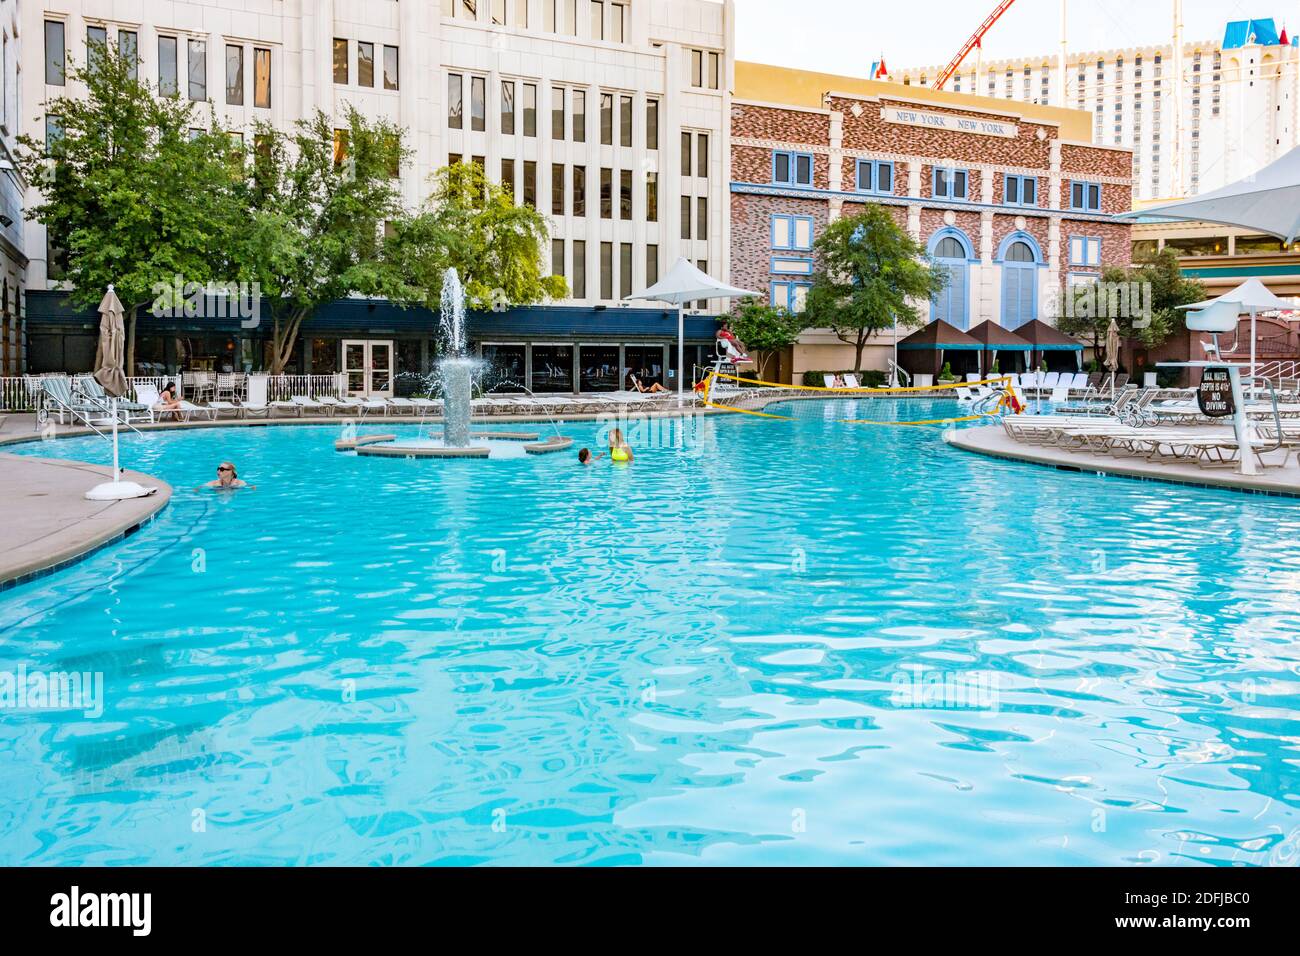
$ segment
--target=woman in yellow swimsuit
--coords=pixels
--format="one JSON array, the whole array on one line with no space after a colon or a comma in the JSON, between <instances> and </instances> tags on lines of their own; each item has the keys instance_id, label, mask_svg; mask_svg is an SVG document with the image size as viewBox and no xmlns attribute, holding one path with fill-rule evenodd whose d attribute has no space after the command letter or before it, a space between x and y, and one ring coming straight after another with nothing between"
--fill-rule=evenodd
<instances>
[{"instance_id":1,"label":"woman in yellow swimsuit","mask_svg":"<svg viewBox=\"0 0 1300 956\"><path fill-rule=\"evenodd\" d=\"M623 436L621 429L613 428L609 435L609 453L611 461L630 463L635 459L633 453Z\"/></svg>"}]
</instances>

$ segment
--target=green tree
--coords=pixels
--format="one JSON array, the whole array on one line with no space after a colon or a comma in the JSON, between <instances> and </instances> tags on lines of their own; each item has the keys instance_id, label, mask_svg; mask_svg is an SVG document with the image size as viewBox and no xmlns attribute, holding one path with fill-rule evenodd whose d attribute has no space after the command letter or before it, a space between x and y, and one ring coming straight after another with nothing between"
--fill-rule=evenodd
<instances>
[{"instance_id":1,"label":"green tree","mask_svg":"<svg viewBox=\"0 0 1300 956\"><path fill-rule=\"evenodd\" d=\"M946 279L942 272L932 267L923 247L895 222L888 209L872 203L859 215L841 218L826 228L813 246L818 263L807 301L807 317L809 326L830 328L840 340L855 347L855 372L862 372L862 353L871 335L891 326L896 318L904 327L918 324L923 320L915 302L926 301L943 288Z\"/></svg>"},{"instance_id":2,"label":"green tree","mask_svg":"<svg viewBox=\"0 0 1300 956\"><path fill-rule=\"evenodd\" d=\"M1098 356L1102 354L1112 317L1117 321L1122 342L1138 342L1143 348L1155 348L1167 341L1174 333L1186 329L1186 313L1177 307L1204 300L1207 294L1203 284L1182 274L1178 257L1172 250L1165 250L1150 260L1129 268L1109 267L1102 271L1100 285L1083 285L1067 290L1068 306L1058 320L1058 327L1064 332L1090 342Z\"/></svg>"},{"instance_id":3,"label":"green tree","mask_svg":"<svg viewBox=\"0 0 1300 956\"><path fill-rule=\"evenodd\" d=\"M398 176L408 156L401 129L384 120L370 121L350 107L343 129L336 133L334 121L319 110L287 135L263 123L256 128L242 193L249 214L234 244L239 280L256 282L272 314L272 374L281 374L292 358L303 321L326 303L353 295L392 296L401 284L383 254L382 231L402 214Z\"/></svg>"},{"instance_id":4,"label":"green tree","mask_svg":"<svg viewBox=\"0 0 1300 956\"><path fill-rule=\"evenodd\" d=\"M71 302L84 309L97 306L111 282L126 309L128 374L134 371L136 331L139 313L177 282L207 284L228 264L222 254L239 219L236 206L237 176L229 161L230 140L210 112L205 117L194 103L160 95L142 76L139 63L100 43L90 50L90 65L69 70L69 80L85 86L86 96L62 96L45 103L49 144L29 136L21 136L17 166L39 190L39 199L27 208L26 217L46 226L52 258L60 259Z\"/></svg>"},{"instance_id":5,"label":"green tree","mask_svg":"<svg viewBox=\"0 0 1300 956\"><path fill-rule=\"evenodd\" d=\"M757 298L750 297L742 301L731 318L731 329L750 352L757 358L759 378L766 378L766 369L769 361L776 353L794 344L807 326L802 316L789 310L770 305Z\"/></svg>"},{"instance_id":6,"label":"green tree","mask_svg":"<svg viewBox=\"0 0 1300 956\"><path fill-rule=\"evenodd\" d=\"M454 266L459 274L470 309L499 308L567 297L569 289L563 277L544 275L544 252L549 236L548 220L533 207L515 203L510 191L488 179L477 163L455 163L434 173L434 190L418 214L397 223L386 247L386 256L403 283L396 296L406 303L438 310L444 271Z\"/></svg>"}]
</instances>

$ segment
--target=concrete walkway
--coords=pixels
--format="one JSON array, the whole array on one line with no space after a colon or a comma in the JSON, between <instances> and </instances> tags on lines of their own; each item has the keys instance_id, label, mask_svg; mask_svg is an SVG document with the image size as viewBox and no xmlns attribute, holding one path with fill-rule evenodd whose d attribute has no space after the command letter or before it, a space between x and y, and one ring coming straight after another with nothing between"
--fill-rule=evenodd
<instances>
[{"instance_id":1,"label":"concrete walkway","mask_svg":"<svg viewBox=\"0 0 1300 956\"><path fill-rule=\"evenodd\" d=\"M946 442L953 447L988 456L1092 473L1103 473L1133 478L1269 494L1300 496L1300 469L1294 456L1288 456L1284 467L1261 468L1255 476L1237 474L1236 467L1201 467L1195 464L1162 460L1150 461L1140 457L1118 457L1086 452L1070 451L1055 447L1025 444L1013 439L999 426L947 430L944 436ZM1282 462L1282 451L1265 455L1269 462Z\"/></svg>"},{"instance_id":2,"label":"concrete walkway","mask_svg":"<svg viewBox=\"0 0 1300 956\"><path fill-rule=\"evenodd\" d=\"M4 530L5 547L0 552L0 589L13 586L43 572L53 570L135 530L167 505L173 491L169 485L136 472L125 471L124 478L159 490L149 497L117 502L92 502L83 498L86 491L109 478L106 467L54 459L0 454L0 525Z\"/></svg>"}]
</instances>

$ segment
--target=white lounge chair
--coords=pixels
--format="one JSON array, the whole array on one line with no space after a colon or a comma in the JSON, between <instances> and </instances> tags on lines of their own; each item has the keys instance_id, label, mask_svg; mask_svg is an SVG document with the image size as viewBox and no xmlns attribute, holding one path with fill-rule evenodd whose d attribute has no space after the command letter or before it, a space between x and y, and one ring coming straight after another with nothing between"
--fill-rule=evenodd
<instances>
[{"instance_id":1,"label":"white lounge chair","mask_svg":"<svg viewBox=\"0 0 1300 956\"><path fill-rule=\"evenodd\" d=\"M1049 401L1053 406L1057 406L1068 403L1070 388L1069 386L1063 386L1059 385L1051 390Z\"/></svg>"},{"instance_id":2,"label":"white lounge chair","mask_svg":"<svg viewBox=\"0 0 1300 956\"><path fill-rule=\"evenodd\" d=\"M246 397L240 403L241 414L245 417L270 417L272 410L267 400L269 385L268 375L248 375L246 383Z\"/></svg>"},{"instance_id":3,"label":"white lounge chair","mask_svg":"<svg viewBox=\"0 0 1300 956\"><path fill-rule=\"evenodd\" d=\"M974 383L982 380L980 373L965 373L965 381L968 383Z\"/></svg>"},{"instance_id":4,"label":"white lounge chair","mask_svg":"<svg viewBox=\"0 0 1300 956\"><path fill-rule=\"evenodd\" d=\"M834 376L829 374L824 374L824 384L827 389L832 389L837 387L834 382Z\"/></svg>"},{"instance_id":5,"label":"white lounge chair","mask_svg":"<svg viewBox=\"0 0 1300 956\"><path fill-rule=\"evenodd\" d=\"M410 413L413 417L417 409L414 402L410 399L401 397L388 398L388 402L395 414Z\"/></svg>"},{"instance_id":6,"label":"white lounge chair","mask_svg":"<svg viewBox=\"0 0 1300 956\"><path fill-rule=\"evenodd\" d=\"M358 407L361 415L364 417L374 412L378 412L386 417L388 414L390 406L383 398L367 397L360 400Z\"/></svg>"},{"instance_id":7,"label":"white lounge chair","mask_svg":"<svg viewBox=\"0 0 1300 956\"><path fill-rule=\"evenodd\" d=\"M855 374L845 374L844 378L846 386L853 389L858 389L862 387L859 383L859 380Z\"/></svg>"},{"instance_id":8,"label":"white lounge chair","mask_svg":"<svg viewBox=\"0 0 1300 956\"><path fill-rule=\"evenodd\" d=\"M1048 372L1042 379L1039 385L1041 389L1050 391L1058 386L1060 378L1060 373L1056 372Z\"/></svg>"}]
</instances>

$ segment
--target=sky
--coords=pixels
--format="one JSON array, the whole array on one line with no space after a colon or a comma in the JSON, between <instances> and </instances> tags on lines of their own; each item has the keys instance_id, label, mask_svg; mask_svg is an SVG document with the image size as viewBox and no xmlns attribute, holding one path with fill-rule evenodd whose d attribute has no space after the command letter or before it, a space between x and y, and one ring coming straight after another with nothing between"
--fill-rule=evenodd
<instances>
[{"instance_id":1,"label":"sky","mask_svg":"<svg viewBox=\"0 0 1300 956\"><path fill-rule=\"evenodd\" d=\"M882 52L890 69L945 65L998 4L995 0L736 0L738 59L851 75L864 75ZM1107 50L1171 41L1173 0L1070 0L1070 51L1075 52ZM1059 0L1017 0L987 35L984 44L985 59L1056 54L1059 43ZM1183 0L1186 40L1221 40L1228 20L1272 17L1291 32L1300 28L1300 0Z\"/></svg>"}]
</instances>

